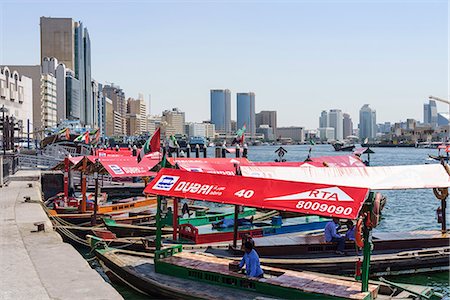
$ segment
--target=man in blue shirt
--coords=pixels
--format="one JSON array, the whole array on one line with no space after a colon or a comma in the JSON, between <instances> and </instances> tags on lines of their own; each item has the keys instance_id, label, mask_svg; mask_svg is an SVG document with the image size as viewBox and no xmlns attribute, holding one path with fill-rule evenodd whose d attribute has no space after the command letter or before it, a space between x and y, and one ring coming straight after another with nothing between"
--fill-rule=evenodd
<instances>
[{"instance_id":1,"label":"man in blue shirt","mask_svg":"<svg viewBox=\"0 0 450 300\"><path fill-rule=\"evenodd\" d=\"M348 229L345 236L346 239L351 241L355 241L355 228L354 224L352 220L348 220L346 223L347 229Z\"/></svg>"},{"instance_id":2,"label":"man in blue shirt","mask_svg":"<svg viewBox=\"0 0 450 300\"><path fill-rule=\"evenodd\" d=\"M254 277L261 278L263 277L263 272L260 266L259 256L258 256L257 252L253 249L253 245L250 241L246 241L244 245L245 253L240 263L239 264L239 269L241 269L245 264L246 268L246 275L250 277Z\"/></svg>"},{"instance_id":3,"label":"man in blue shirt","mask_svg":"<svg viewBox=\"0 0 450 300\"><path fill-rule=\"evenodd\" d=\"M331 242L337 244L337 249L336 253L342 255L344 255L345 241L345 237L337 233L337 228L339 224L339 219L337 218L332 218L334 219L326 224L324 233L326 242Z\"/></svg>"}]
</instances>

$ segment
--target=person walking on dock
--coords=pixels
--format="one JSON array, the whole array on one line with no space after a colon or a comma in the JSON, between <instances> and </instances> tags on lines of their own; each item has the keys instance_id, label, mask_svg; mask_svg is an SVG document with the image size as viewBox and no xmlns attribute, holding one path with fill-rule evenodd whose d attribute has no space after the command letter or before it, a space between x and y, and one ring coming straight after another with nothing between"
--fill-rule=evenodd
<instances>
[{"instance_id":1,"label":"person walking on dock","mask_svg":"<svg viewBox=\"0 0 450 300\"><path fill-rule=\"evenodd\" d=\"M337 233L337 227L339 224L339 219L337 218L333 218L333 220L327 223L324 230L325 238L326 242L329 242L337 244L337 249L336 253L341 255L345 255L344 251L345 243L345 237Z\"/></svg>"},{"instance_id":2,"label":"person walking on dock","mask_svg":"<svg viewBox=\"0 0 450 300\"><path fill-rule=\"evenodd\" d=\"M239 269L241 269L245 264L246 270L246 275L250 277L253 277L262 278L264 273L260 266L260 262L259 257L257 253L253 248L253 244L249 241L246 241L244 245L245 253L240 263L239 264Z\"/></svg>"}]
</instances>

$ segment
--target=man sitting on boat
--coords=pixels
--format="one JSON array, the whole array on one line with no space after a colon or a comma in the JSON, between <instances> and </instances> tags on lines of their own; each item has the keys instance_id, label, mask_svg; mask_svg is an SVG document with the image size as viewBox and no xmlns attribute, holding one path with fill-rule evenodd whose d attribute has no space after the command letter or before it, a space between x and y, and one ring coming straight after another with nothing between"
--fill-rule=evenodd
<instances>
[{"instance_id":1,"label":"man sitting on boat","mask_svg":"<svg viewBox=\"0 0 450 300\"><path fill-rule=\"evenodd\" d=\"M337 244L337 249L336 253L341 255L345 255L344 251L345 245L345 237L337 233L337 228L339 225L339 219L337 218L333 218L333 220L327 223L325 227L324 233L326 242L329 242Z\"/></svg>"},{"instance_id":2,"label":"man sitting on boat","mask_svg":"<svg viewBox=\"0 0 450 300\"><path fill-rule=\"evenodd\" d=\"M260 262L259 257L257 253L253 248L253 244L249 241L246 241L244 245L245 253L240 263L239 264L239 270L243 268L244 264L246 268L246 275L250 277L253 277L262 278L264 273L260 266Z\"/></svg>"},{"instance_id":3,"label":"man sitting on boat","mask_svg":"<svg viewBox=\"0 0 450 300\"><path fill-rule=\"evenodd\" d=\"M346 240L355 241L355 228L354 224L352 220L347 220L346 224L347 228L347 231L345 236Z\"/></svg>"},{"instance_id":4,"label":"man sitting on boat","mask_svg":"<svg viewBox=\"0 0 450 300\"><path fill-rule=\"evenodd\" d=\"M221 228L226 228L233 227L234 225L234 218L226 218L213 223L212 222L212 226L214 229ZM253 215L251 218L247 219L243 218L239 218L238 221L238 226L242 226L251 225L253 224Z\"/></svg>"}]
</instances>

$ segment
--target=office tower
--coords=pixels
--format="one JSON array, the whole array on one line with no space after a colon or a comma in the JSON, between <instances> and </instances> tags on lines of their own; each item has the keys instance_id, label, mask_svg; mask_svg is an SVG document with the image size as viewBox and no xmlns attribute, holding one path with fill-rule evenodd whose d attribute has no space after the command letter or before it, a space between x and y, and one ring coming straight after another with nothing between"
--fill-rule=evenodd
<instances>
[{"instance_id":1,"label":"office tower","mask_svg":"<svg viewBox=\"0 0 450 300\"><path fill-rule=\"evenodd\" d=\"M326 112L325 110L321 112L321 114L319 118L319 128L324 128L329 127L328 124L329 126L328 119L328 115L327 110Z\"/></svg>"},{"instance_id":2,"label":"office tower","mask_svg":"<svg viewBox=\"0 0 450 300\"><path fill-rule=\"evenodd\" d=\"M82 23L74 21L70 18L54 18L40 17L41 41L41 62L46 57L54 57L67 68L74 71L74 77L79 81L80 109L79 119L82 125L93 126L95 117L94 106L94 101L92 97L91 58L91 47L89 35L87 28L84 28ZM61 116L60 112L57 116Z\"/></svg>"},{"instance_id":3,"label":"office tower","mask_svg":"<svg viewBox=\"0 0 450 300\"><path fill-rule=\"evenodd\" d=\"M429 102L424 104L424 123L426 124L430 124L434 129L438 124L438 116L436 102L435 100L429 100Z\"/></svg>"},{"instance_id":4,"label":"office tower","mask_svg":"<svg viewBox=\"0 0 450 300\"><path fill-rule=\"evenodd\" d=\"M331 109L328 116L329 126L330 127L335 129L335 140L343 140L343 114L341 110L337 109Z\"/></svg>"},{"instance_id":5,"label":"office tower","mask_svg":"<svg viewBox=\"0 0 450 300\"><path fill-rule=\"evenodd\" d=\"M227 89L220 89L216 90L210 90L210 120L212 124L215 124L216 131L224 133L231 133L231 92Z\"/></svg>"},{"instance_id":6,"label":"office tower","mask_svg":"<svg viewBox=\"0 0 450 300\"><path fill-rule=\"evenodd\" d=\"M368 104L364 104L360 110L359 125L359 133L360 141L363 142L367 138L370 140L375 138L376 136L377 129L376 122L376 111L370 108Z\"/></svg>"},{"instance_id":7,"label":"office tower","mask_svg":"<svg viewBox=\"0 0 450 300\"><path fill-rule=\"evenodd\" d=\"M267 125L271 128L273 132L272 133L275 138L277 137L277 131L276 133L277 125L277 111L261 111L255 115L256 129L256 130L263 125ZM266 129L265 132L267 131Z\"/></svg>"},{"instance_id":8,"label":"office tower","mask_svg":"<svg viewBox=\"0 0 450 300\"><path fill-rule=\"evenodd\" d=\"M344 113L343 116L343 135L344 139L351 135L353 135L353 123L351 118L349 114L348 113Z\"/></svg>"},{"instance_id":9,"label":"office tower","mask_svg":"<svg viewBox=\"0 0 450 300\"><path fill-rule=\"evenodd\" d=\"M145 101L140 94L141 99L128 98L127 107L127 135L137 135L145 133L147 130L147 114Z\"/></svg>"},{"instance_id":10,"label":"office tower","mask_svg":"<svg viewBox=\"0 0 450 300\"><path fill-rule=\"evenodd\" d=\"M7 111L5 112L5 116L14 116L15 120L21 122L25 131L27 127L27 120L33 121L33 84L32 79L13 69L5 66L0 67L0 107L4 106ZM40 77L37 84L40 85ZM41 115L39 111L39 118Z\"/></svg>"},{"instance_id":11,"label":"office tower","mask_svg":"<svg viewBox=\"0 0 450 300\"><path fill-rule=\"evenodd\" d=\"M247 93L237 93L237 129L239 129L246 125L246 132L245 132L247 136L254 136L256 132L255 111L255 95L252 91Z\"/></svg>"}]
</instances>

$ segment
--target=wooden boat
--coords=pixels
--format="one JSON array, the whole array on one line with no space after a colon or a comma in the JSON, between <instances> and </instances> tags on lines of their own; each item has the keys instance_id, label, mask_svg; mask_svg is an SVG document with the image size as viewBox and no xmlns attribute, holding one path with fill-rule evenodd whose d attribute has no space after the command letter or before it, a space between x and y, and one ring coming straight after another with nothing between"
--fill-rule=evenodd
<instances>
[{"instance_id":1,"label":"wooden boat","mask_svg":"<svg viewBox=\"0 0 450 300\"><path fill-rule=\"evenodd\" d=\"M251 225L243 226L239 226L238 239L242 239L243 236L248 235L252 237L259 237L298 232L303 232L312 231L324 228L329 219L315 216L309 216L307 217L301 217L284 219L284 224L279 223L255 222ZM183 224L179 226L180 242L184 242L197 244L214 243L233 240L234 235L233 228L217 229L219 230L213 229L207 225L195 227L190 224ZM272 220L281 220L281 217L276 217Z\"/></svg>"},{"instance_id":2,"label":"wooden boat","mask_svg":"<svg viewBox=\"0 0 450 300\"><path fill-rule=\"evenodd\" d=\"M107 275L116 279L146 295L175 299L251 299L271 297L281 297L287 299L395 299L418 298L423 295L432 299L440 299L439 295L434 293L432 288L408 285L400 285L390 286L380 282L368 284L368 292L361 292L361 283L350 278L326 275L305 271L300 272L270 267L263 267L264 273L264 278L252 278L230 270L231 260L191 253L181 252L181 247L177 246L159 251L154 254L107 248L103 249L97 249L95 253Z\"/></svg>"},{"instance_id":3,"label":"wooden boat","mask_svg":"<svg viewBox=\"0 0 450 300\"><path fill-rule=\"evenodd\" d=\"M156 227L154 226L135 225L123 224L118 223L113 219L104 218L103 221L107 229L112 232L118 237L135 237L154 236L156 232ZM162 230L162 234L169 234L173 232L172 228L164 227Z\"/></svg>"},{"instance_id":4,"label":"wooden boat","mask_svg":"<svg viewBox=\"0 0 450 300\"><path fill-rule=\"evenodd\" d=\"M122 249L144 252L154 252L155 248L155 243L153 237L133 237L119 238L113 233L109 231L104 229L105 230L94 230L92 234L86 235L86 239L91 249L95 249L99 247L105 247L105 246Z\"/></svg>"},{"instance_id":5,"label":"wooden boat","mask_svg":"<svg viewBox=\"0 0 450 300\"><path fill-rule=\"evenodd\" d=\"M335 151L339 151L352 152L355 147L355 145L351 144L345 144L341 142L336 142L332 144L332 145Z\"/></svg>"},{"instance_id":6,"label":"wooden boat","mask_svg":"<svg viewBox=\"0 0 450 300\"><path fill-rule=\"evenodd\" d=\"M434 155L428 154L429 158L437 161L442 161L442 160L446 162L450 161L449 160L449 156L439 155Z\"/></svg>"}]
</instances>

